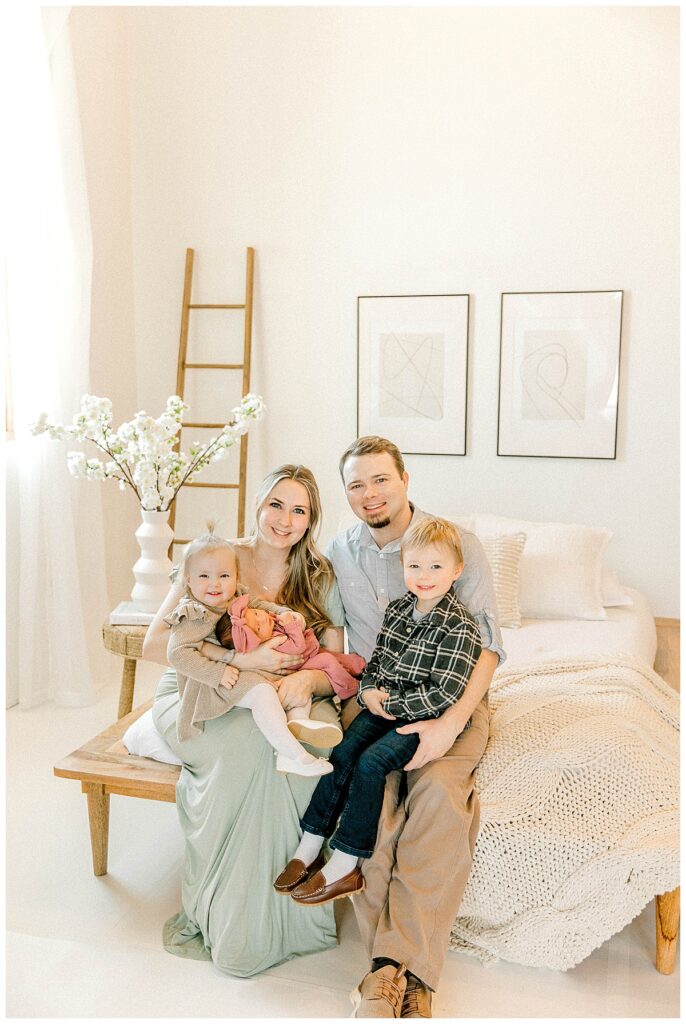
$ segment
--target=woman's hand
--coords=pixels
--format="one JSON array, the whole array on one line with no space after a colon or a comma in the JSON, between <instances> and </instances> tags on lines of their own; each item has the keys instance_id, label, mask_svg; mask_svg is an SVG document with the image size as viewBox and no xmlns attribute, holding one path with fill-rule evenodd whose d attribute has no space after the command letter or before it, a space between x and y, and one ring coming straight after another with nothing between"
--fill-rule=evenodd
<instances>
[{"instance_id":1,"label":"woman's hand","mask_svg":"<svg viewBox=\"0 0 686 1024\"><path fill-rule=\"evenodd\" d=\"M227 649L212 642L204 641L200 645L199 650L203 657L216 662L224 662Z\"/></svg>"},{"instance_id":2,"label":"woman's hand","mask_svg":"<svg viewBox=\"0 0 686 1024\"><path fill-rule=\"evenodd\" d=\"M323 676L326 683L328 683L326 676L318 670L305 669L291 674L281 681L278 691L282 707L286 710L306 704L313 696L319 692L320 677Z\"/></svg>"},{"instance_id":3,"label":"woman's hand","mask_svg":"<svg viewBox=\"0 0 686 1024\"><path fill-rule=\"evenodd\" d=\"M375 715L390 720L395 720L395 716L384 710L383 704L388 698L389 694L381 688L370 688L363 691L361 697L370 712Z\"/></svg>"},{"instance_id":4,"label":"woman's hand","mask_svg":"<svg viewBox=\"0 0 686 1024\"><path fill-rule=\"evenodd\" d=\"M294 671L302 665L304 660L301 654L280 654L277 648L289 638L285 636L277 636L263 643L257 648L250 652L235 654L232 664L240 670L253 670L270 672L277 675L285 675Z\"/></svg>"}]
</instances>

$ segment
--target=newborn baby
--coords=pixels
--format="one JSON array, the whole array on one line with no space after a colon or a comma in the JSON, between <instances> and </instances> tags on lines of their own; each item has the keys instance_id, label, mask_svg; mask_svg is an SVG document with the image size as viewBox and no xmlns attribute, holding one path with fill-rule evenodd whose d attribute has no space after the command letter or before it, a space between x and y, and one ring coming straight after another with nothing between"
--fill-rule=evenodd
<instances>
[{"instance_id":1,"label":"newborn baby","mask_svg":"<svg viewBox=\"0 0 686 1024\"><path fill-rule=\"evenodd\" d=\"M218 621L215 632L219 642L226 647L232 647L241 652L251 651L275 635L285 635L287 639L277 649L285 654L301 654L305 660L301 668L324 671L335 693L341 700L354 695L358 688L358 679L365 667L365 660L355 654L346 655L321 649L312 629L303 629L300 617L287 621L278 621L275 615L262 609L248 607L248 595L243 595L232 602L227 613ZM339 728L310 719L311 699L304 704L287 712L289 730L301 741L318 746L334 746L343 738ZM323 730L330 732L335 728L337 732L336 742L328 742L333 736L327 736L327 744L322 743Z\"/></svg>"}]
</instances>

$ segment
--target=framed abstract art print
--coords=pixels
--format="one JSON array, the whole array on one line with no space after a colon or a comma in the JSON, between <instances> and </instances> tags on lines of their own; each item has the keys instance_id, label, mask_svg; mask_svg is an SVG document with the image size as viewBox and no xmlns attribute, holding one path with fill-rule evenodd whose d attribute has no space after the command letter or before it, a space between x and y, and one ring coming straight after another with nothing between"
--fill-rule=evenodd
<instances>
[{"instance_id":1,"label":"framed abstract art print","mask_svg":"<svg viewBox=\"0 0 686 1024\"><path fill-rule=\"evenodd\" d=\"M609 291L501 293L500 375L497 455L567 458L616 459L623 290Z\"/></svg>"},{"instance_id":2,"label":"framed abstract art print","mask_svg":"<svg viewBox=\"0 0 686 1024\"><path fill-rule=\"evenodd\" d=\"M391 439L404 454L466 455L467 373L468 365L469 298L466 294L447 295L358 296L358 435L377 434Z\"/></svg>"}]
</instances>

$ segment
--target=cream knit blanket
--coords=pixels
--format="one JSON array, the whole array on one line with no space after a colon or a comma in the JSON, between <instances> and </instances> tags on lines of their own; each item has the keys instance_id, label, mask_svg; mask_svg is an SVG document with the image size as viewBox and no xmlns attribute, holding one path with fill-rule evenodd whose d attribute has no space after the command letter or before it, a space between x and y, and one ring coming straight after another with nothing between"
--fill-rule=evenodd
<instances>
[{"instance_id":1,"label":"cream knit blanket","mask_svg":"<svg viewBox=\"0 0 686 1024\"><path fill-rule=\"evenodd\" d=\"M633 919L654 896L679 885L678 812L679 769L678 694L652 671L634 659L619 657L607 662L600 659L557 661L497 673L490 691L491 721L489 743L476 775L481 805L481 823L471 875L451 937L450 946L488 961L500 958L520 964L565 970L578 963Z\"/></svg>"}]
</instances>

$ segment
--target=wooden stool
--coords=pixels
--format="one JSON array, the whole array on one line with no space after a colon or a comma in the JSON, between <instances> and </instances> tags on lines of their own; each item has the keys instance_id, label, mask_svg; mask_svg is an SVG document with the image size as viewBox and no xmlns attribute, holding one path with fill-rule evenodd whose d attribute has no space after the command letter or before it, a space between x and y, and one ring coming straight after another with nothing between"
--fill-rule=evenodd
<instances>
[{"instance_id":1,"label":"wooden stool","mask_svg":"<svg viewBox=\"0 0 686 1024\"><path fill-rule=\"evenodd\" d=\"M109 650L124 657L118 712L118 720L132 712L136 669L136 661L142 658L143 643L148 627L139 625L115 625L105 622L102 629L102 635L104 646Z\"/></svg>"}]
</instances>

